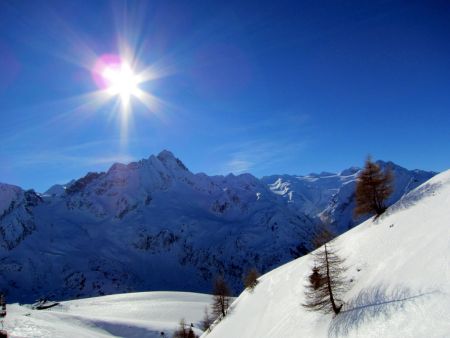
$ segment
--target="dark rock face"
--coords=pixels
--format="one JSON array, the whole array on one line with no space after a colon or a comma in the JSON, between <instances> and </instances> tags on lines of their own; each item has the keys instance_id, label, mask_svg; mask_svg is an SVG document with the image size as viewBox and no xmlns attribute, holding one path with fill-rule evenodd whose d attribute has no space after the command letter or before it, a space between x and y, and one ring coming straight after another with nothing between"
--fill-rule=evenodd
<instances>
[{"instance_id":1,"label":"dark rock face","mask_svg":"<svg viewBox=\"0 0 450 338\"><path fill-rule=\"evenodd\" d=\"M9 201L5 201L7 206L3 210L0 215L0 240L1 246L9 251L16 247L37 228L36 227L34 216L32 212L34 208L43 202L42 198L32 190L24 191L17 187L2 185L4 193L8 188L9 192Z\"/></svg>"},{"instance_id":2,"label":"dark rock face","mask_svg":"<svg viewBox=\"0 0 450 338\"><path fill-rule=\"evenodd\" d=\"M103 176L104 174L105 173L101 173L89 172L87 175L82 178L79 179L74 182L66 189L66 193L70 195L73 194L81 192L92 182L97 179Z\"/></svg>"}]
</instances>

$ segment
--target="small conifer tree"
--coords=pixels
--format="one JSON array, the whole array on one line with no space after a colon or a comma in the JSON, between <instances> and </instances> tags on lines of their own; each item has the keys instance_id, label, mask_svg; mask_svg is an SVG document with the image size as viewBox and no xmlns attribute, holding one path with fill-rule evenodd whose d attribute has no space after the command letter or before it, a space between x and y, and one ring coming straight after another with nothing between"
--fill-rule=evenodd
<instances>
[{"instance_id":1,"label":"small conifer tree","mask_svg":"<svg viewBox=\"0 0 450 338\"><path fill-rule=\"evenodd\" d=\"M179 324L179 328L174 332L173 338L198 338L197 334L196 336L192 328L192 325L188 325L186 324L184 319L182 319Z\"/></svg>"},{"instance_id":2,"label":"small conifer tree","mask_svg":"<svg viewBox=\"0 0 450 338\"><path fill-rule=\"evenodd\" d=\"M333 231L331 231L329 224L320 222L317 226L317 229L312 239L312 243L314 248L315 249L319 248L330 241L335 237L335 235Z\"/></svg>"},{"instance_id":3,"label":"small conifer tree","mask_svg":"<svg viewBox=\"0 0 450 338\"><path fill-rule=\"evenodd\" d=\"M250 292L254 290L254 289L258 283L258 278L260 275L256 268L251 268L253 269L250 269L244 278L244 285Z\"/></svg>"},{"instance_id":4,"label":"small conifer tree","mask_svg":"<svg viewBox=\"0 0 450 338\"><path fill-rule=\"evenodd\" d=\"M341 311L343 304L340 298L342 294L346 291L347 286L343 278L345 270L343 265L344 261L332 250L330 244L325 244L322 248L317 250L313 255L314 259L314 265L310 274L307 280L307 284L305 294L306 301L303 305L307 310L314 311L319 311L325 313L329 313L333 312L336 316Z\"/></svg>"},{"instance_id":5,"label":"small conifer tree","mask_svg":"<svg viewBox=\"0 0 450 338\"><path fill-rule=\"evenodd\" d=\"M217 277L214 283L213 292L213 299L212 310L213 314L216 318L221 317L225 317L229 306L230 298L230 291L228 286L223 278L224 277Z\"/></svg>"},{"instance_id":6,"label":"small conifer tree","mask_svg":"<svg viewBox=\"0 0 450 338\"><path fill-rule=\"evenodd\" d=\"M204 316L201 322L201 327L203 331L205 331L209 330L210 327L214 320L213 319L209 314L208 309L205 305L204 314Z\"/></svg>"},{"instance_id":7,"label":"small conifer tree","mask_svg":"<svg viewBox=\"0 0 450 338\"><path fill-rule=\"evenodd\" d=\"M364 169L359 174L357 178L355 197L356 199L356 204L354 212L355 217L356 217L366 214L375 214L378 218L386 209L386 201L393 191L392 186L393 177L392 172L388 167L383 173L380 166L373 162L370 157L366 161Z\"/></svg>"}]
</instances>

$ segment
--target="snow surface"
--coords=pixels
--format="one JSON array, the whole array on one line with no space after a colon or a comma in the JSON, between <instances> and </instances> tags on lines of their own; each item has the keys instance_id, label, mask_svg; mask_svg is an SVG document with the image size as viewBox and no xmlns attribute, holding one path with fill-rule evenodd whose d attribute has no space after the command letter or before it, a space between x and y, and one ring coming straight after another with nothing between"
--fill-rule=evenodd
<instances>
[{"instance_id":1,"label":"snow surface","mask_svg":"<svg viewBox=\"0 0 450 338\"><path fill-rule=\"evenodd\" d=\"M450 337L450 170L434 177L405 196L376 221L368 220L334 240L333 245L346 260L348 282L352 287L343 297L345 304L341 313L337 316L306 311L301 305L304 301L305 282L312 266L312 256L308 255L284 265L260 277L260 282L252 294L245 290L233 303L229 316L217 325L209 334L205 333L202 337L213 338L238 337L242 338L309 337Z\"/></svg>"},{"instance_id":2,"label":"snow surface","mask_svg":"<svg viewBox=\"0 0 450 338\"><path fill-rule=\"evenodd\" d=\"M81 337L85 338L94 337L137 337L161 338L161 332L165 332L165 337L172 337L173 333L178 327L180 319L184 318L187 324L194 323L195 334L202 334L198 324L203 317L205 307L210 305L212 296L204 294L179 292L144 292L106 296L62 302L58 306L45 310L32 310L29 305L12 304L7 307L8 313L4 320L4 325L10 337Z\"/></svg>"}]
</instances>

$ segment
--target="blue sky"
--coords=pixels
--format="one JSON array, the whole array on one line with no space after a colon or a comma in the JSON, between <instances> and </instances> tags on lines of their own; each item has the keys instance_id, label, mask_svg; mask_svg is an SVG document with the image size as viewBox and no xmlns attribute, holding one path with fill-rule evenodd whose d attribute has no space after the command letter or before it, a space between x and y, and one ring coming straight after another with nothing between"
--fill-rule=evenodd
<instances>
[{"instance_id":1,"label":"blue sky","mask_svg":"<svg viewBox=\"0 0 450 338\"><path fill-rule=\"evenodd\" d=\"M126 162L147 157L168 148L193 171L214 174L250 172L257 176L279 173L303 174L324 171L337 171L353 165L361 165L369 152L376 159L391 160L406 167L441 171L450 167L450 3L446 1L226 1L0 1L0 181L42 191L54 183L62 183L91 171L106 170L114 161ZM89 94L97 89L91 72L95 58L103 54L119 54L119 42L128 44L138 60L137 70L150 66L166 76L141 84L141 88L158 97L162 102L154 112L133 98L126 143L121 135L121 119L113 101L100 105L93 104Z\"/></svg>"}]
</instances>

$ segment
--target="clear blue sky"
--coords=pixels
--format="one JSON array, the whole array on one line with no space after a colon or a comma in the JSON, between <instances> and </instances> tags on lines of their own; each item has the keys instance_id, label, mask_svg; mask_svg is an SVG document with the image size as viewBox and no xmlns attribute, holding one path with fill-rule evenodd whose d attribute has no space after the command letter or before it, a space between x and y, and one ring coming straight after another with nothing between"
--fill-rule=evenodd
<instances>
[{"instance_id":1,"label":"clear blue sky","mask_svg":"<svg viewBox=\"0 0 450 338\"><path fill-rule=\"evenodd\" d=\"M337 171L353 165L361 165L369 152L376 159L391 160L406 167L440 171L450 167L450 2L444 1L98 1L3 1L0 5L0 181L42 191L54 183L62 183L91 171L105 170L114 162L145 158L164 149L170 149L194 172L213 174L250 172L258 176L276 173L306 174L310 172ZM127 144L121 144L120 118L111 102L96 107L85 94L97 90L90 69L93 55L117 54L119 36L137 53L140 66L168 71L167 76L142 84L142 88L156 96L164 103L155 114L134 99Z\"/></svg>"}]
</instances>

